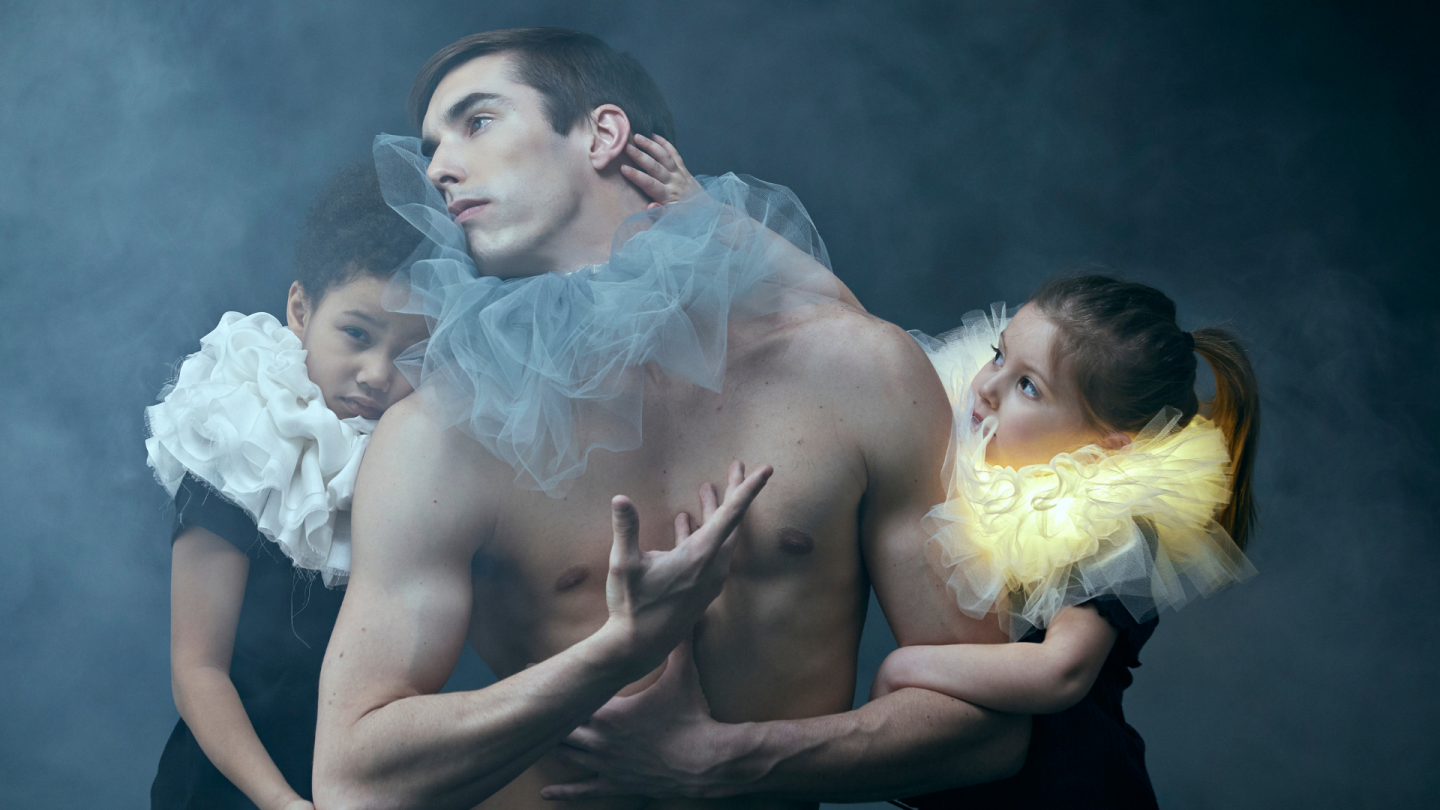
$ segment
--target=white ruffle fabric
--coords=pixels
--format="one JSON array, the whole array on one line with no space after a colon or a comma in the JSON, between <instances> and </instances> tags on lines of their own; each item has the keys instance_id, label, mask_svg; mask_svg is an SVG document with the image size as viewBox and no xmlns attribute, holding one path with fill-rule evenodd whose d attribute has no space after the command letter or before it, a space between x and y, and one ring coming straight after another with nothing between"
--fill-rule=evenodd
<instances>
[{"instance_id":1,"label":"white ruffle fabric","mask_svg":"<svg viewBox=\"0 0 1440 810\"><path fill-rule=\"evenodd\" d=\"M1103 596L1115 596L1139 622L1148 620L1162 608L1180 609L1194 594L1207 595L1254 574L1254 568L1214 518L1230 499L1229 457L1222 432L1199 414L1182 428L1176 409L1163 411L1124 448L1111 451L1093 445L1057 455L1048 463L1014 469L986 464L985 451L997 424L993 417L972 429L974 375L992 357L1006 319L1003 305L996 304L990 316L975 311L966 315L962 326L937 340L917 333L950 396L955 414L948 500L931 510L932 546L963 611L977 618L995 611L1014 639L1048 625L1060 609Z\"/></svg>"},{"instance_id":2,"label":"white ruffle fabric","mask_svg":"<svg viewBox=\"0 0 1440 810\"><path fill-rule=\"evenodd\" d=\"M376 422L359 417L342 420L326 407L319 387L308 378L301 340L270 314L226 312L215 329L201 339L201 350L184 359L175 382L163 392L159 403L146 409L148 464L172 498L187 471L249 514L266 537L275 542L299 569L322 572L326 586L335 587L348 580L350 564L349 514L357 472Z\"/></svg>"},{"instance_id":3,"label":"white ruffle fabric","mask_svg":"<svg viewBox=\"0 0 1440 810\"><path fill-rule=\"evenodd\" d=\"M802 204L788 189L731 174L700 179L707 193L630 217L617 230L608 262L576 270L507 280L481 275L467 253L464 232L448 215L443 199L424 175L427 164L416 139L380 135L373 148L386 202L429 238L423 255L392 281L385 306L427 316L431 339L399 359L400 365L420 393L440 403L449 420L515 469L517 485L559 497L583 470L593 449L621 451L639 447L646 364L716 392L723 384L728 326L738 321L837 298L839 291L822 242Z\"/></svg>"}]
</instances>

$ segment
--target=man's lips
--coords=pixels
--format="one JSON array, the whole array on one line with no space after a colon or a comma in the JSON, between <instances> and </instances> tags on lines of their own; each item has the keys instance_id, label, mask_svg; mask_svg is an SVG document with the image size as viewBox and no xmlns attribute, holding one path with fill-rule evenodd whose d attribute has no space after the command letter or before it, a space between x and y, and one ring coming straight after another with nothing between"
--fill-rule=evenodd
<instances>
[{"instance_id":1,"label":"man's lips","mask_svg":"<svg viewBox=\"0 0 1440 810\"><path fill-rule=\"evenodd\" d=\"M448 209L457 222L463 222L479 214L490 201L477 198L465 198L455 200L449 204Z\"/></svg>"},{"instance_id":2,"label":"man's lips","mask_svg":"<svg viewBox=\"0 0 1440 810\"><path fill-rule=\"evenodd\" d=\"M379 419L383 412L378 403L366 397L344 397L340 398L347 408L357 415L367 419Z\"/></svg>"}]
</instances>

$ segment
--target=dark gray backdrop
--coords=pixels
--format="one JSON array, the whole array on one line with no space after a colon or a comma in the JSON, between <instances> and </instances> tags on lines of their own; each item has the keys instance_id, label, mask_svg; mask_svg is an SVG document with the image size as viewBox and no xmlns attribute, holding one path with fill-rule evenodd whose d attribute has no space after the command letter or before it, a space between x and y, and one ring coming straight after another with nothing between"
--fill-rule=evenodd
<instances>
[{"instance_id":1,"label":"dark gray backdrop","mask_svg":"<svg viewBox=\"0 0 1440 810\"><path fill-rule=\"evenodd\" d=\"M1436 398L1436 70L1433 21L1396 5L1383 12L1317 2L1181 4L1092 2L682 4L277 2L158 4L62 1L0 5L0 380L0 526L0 804L9 807L141 807L174 712L167 679L167 501L144 465L142 409L224 310L281 310L298 223L307 202L334 168L365 151L376 131L407 132L401 104L414 71L432 50L473 30L549 23L589 30L641 59L671 99L686 160L698 172L744 171L794 188L812 211L842 277L878 316L934 333L993 300L1019 301L1046 275L1094 260L1169 291L1189 328L1225 321L1251 341L1267 408L1257 490L1263 517L1252 551L1259 578L1163 621L1126 705L1148 743L1151 773L1167 807L1413 806L1437 794L1436 520L1433 512ZM872 669L888 641L873 616L864 657ZM485 674L472 659L458 678L472 684Z\"/></svg>"}]
</instances>

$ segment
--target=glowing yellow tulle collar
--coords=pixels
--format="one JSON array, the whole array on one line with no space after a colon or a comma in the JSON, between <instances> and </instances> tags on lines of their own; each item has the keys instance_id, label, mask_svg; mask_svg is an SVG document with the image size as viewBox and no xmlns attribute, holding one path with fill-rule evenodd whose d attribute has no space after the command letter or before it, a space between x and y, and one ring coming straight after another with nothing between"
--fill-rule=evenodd
<instances>
[{"instance_id":1,"label":"glowing yellow tulle collar","mask_svg":"<svg viewBox=\"0 0 1440 810\"><path fill-rule=\"evenodd\" d=\"M983 454L994 429L993 419L972 431L968 417L973 406L968 387L1004 325L1003 310L988 318L975 312L962 327L938 340L922 340L950 395L957 414L948 500L931 510L936 554L963 611L975 616L997 611L1017 637L1032 627L1045 627L1060 608L1108 595L1118 597L1138 620L1149 619L1160 607L1181 607L1194 593L1207 594L1254 571L1214 518L1229 499L1228 453L1222 433L1208 420L1198 415L1182 428L1173 408L1158 416L1123 449L1108 451L1094 445L1057 455L1048 463L1013 469L986 464Z\"/></svg>"}]
</instances>

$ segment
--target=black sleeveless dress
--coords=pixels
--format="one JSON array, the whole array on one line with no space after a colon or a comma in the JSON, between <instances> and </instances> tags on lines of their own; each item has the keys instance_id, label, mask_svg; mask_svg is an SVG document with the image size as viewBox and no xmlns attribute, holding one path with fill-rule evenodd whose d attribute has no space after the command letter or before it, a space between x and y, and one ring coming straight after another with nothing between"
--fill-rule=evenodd
<instances>
[{"instance_id":1,"label":"black sleeveless dress","mask_svg":"<svg viewBox=\"0 0 1440 810\"><path fill-rule=\"evenodd\" d=\"M278 547L264 538L243 510L219 496L199 480L187 475L175 496L176 518L171 542L186 528L200 526L227 540L249 557L250 565L229 674L258 737L288 783L302 798L311 799L311 777L321 663L342 601L343 589L328 590L318 578L301 576ZM182 718L176 725L165 747L151 791L152 809L255 808L254 804L211 764Z\"/></svg>"},{"instance_id":2,"label":"black sleeveless dress","mask_svg":"<svg viewBox=\"0 0 1440 810\"><path fill-rule=\"evenodd\" d=\"M1144 743L1139 734L1125 722L1121 702L1123 692L1134 681L1130 669L1140 666L1138 654L1159 623L1157 617L1139 624L1116 598L1100 598L1091 603L1117 629L1117 638L1090 692L1080 702L1063 712L1034 716L1029 751L1021 772L1007 779L895 801L898 806L922 810L1002 808L1006 810L1036 807L1091 808L1120 808L1141 810L1159 807L1144 764ZM1038 643L1044 639L1044 630L1036 630L1021 641Z\"/></svg>"}]
</instances>

